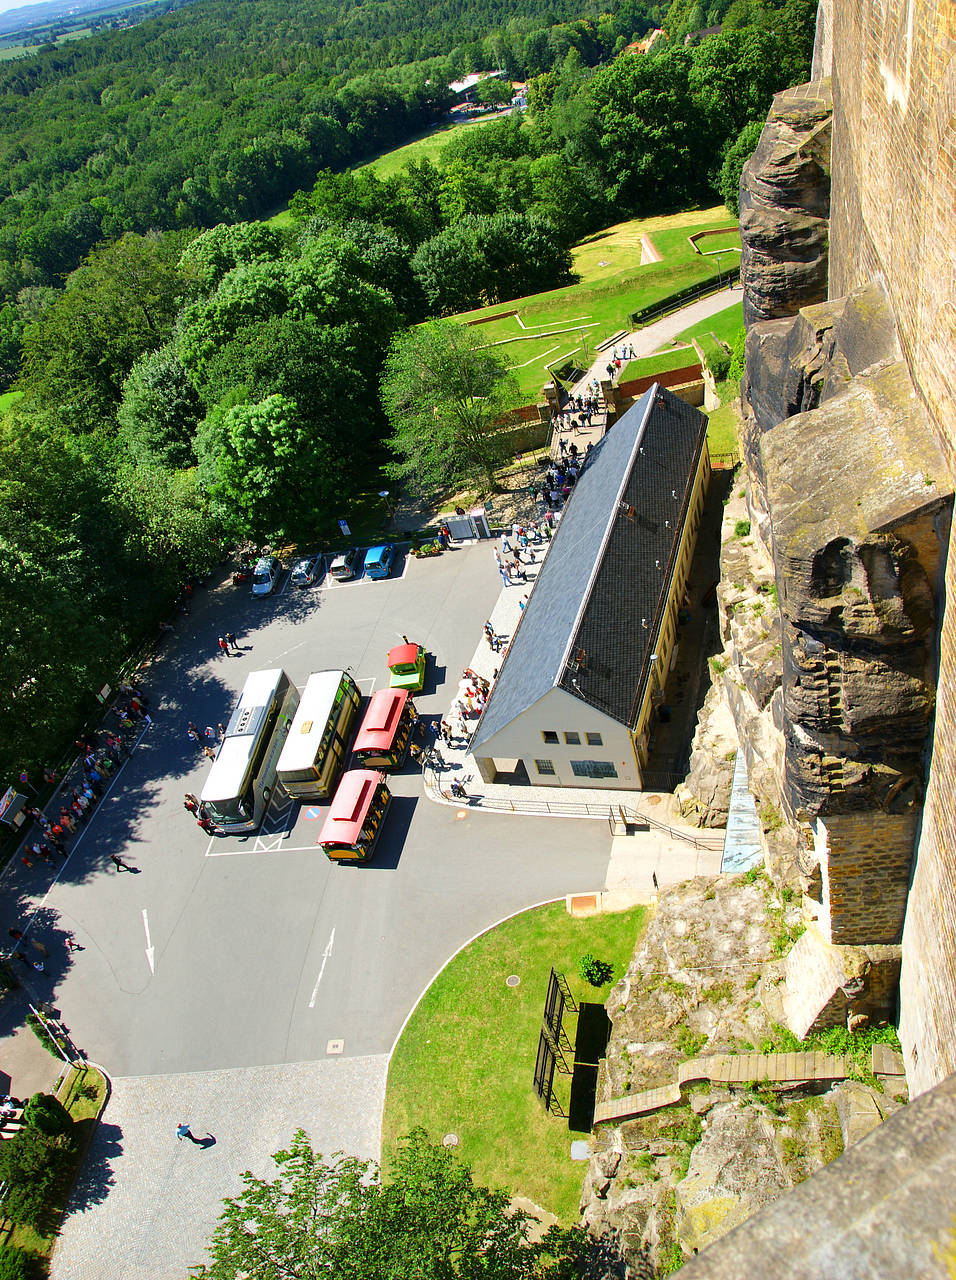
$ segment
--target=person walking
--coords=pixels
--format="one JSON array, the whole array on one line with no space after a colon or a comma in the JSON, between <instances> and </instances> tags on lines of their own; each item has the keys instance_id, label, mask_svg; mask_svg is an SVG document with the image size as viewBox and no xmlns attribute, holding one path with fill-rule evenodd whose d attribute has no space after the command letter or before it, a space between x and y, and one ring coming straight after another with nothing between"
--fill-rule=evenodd
<instances>
[{"instance_id":1,"label":"person walking","mask_svg":"<svg viewBox=\"0 0 956 1280\"><path fill-rule=\"evenodd\" d=\"M183 800L184 807L187 811L193 814L197 814L199 807L199 802L197 797L191 793L186 793Z\"/></svg>"},{"instance_id":2,"label":"person walking","mask_svg":"<svg viewBox=\"0 0 956 1280\"><path fill-rule=\"evenodd\" d=\"M73 953L84 949L81 945L77 943L75 939L70 936L66 936L65 940L65 945L69 953Z\"/></svg>"},{"instance_id":3,"label":"person walking","mask_svg":"<svg viewBox=\"0 0 956 1280\"><path fill-rule=\"evenodd\" d=\"M185 1123L181 1123L177 1126L176 1133L177 1139L180 1141L187 1139L197 1145L202 1145L202 1141L193 1135L189 1125Z\"/></svg>"},{"instance_id":4,"label":"person walking","mask_svg":"<svg viewBox=\"0 0 956 1280\"><path fill-rule=\"evenodd\" d=\"M109 855L109 858L116 868L118 873L121 871L133 872L134 868L123 860L119 855L114 853Z\"/></svg>"},{"instance_id":5,"label":"person walking","mask_svg":"<svg viewBox=\"0 0 956 1280\"><path fill-rule=\"evenodd\" d=\"M216 756L216 752L214 748L208 745L204 745L202 749L205 756L211 760L215 760Z\"/></svg>"},{"instance_id":6,"label":"person walking","mask_svg":"<svg viewBox=\"0 0 956 1280\"><path fill-rule=\"evenodd\" d=\"M217 641L220 651L225 655L229 655L229 647L226 639L224 636L220 636Z\"/></svg>"},{"instance_id":7,"label":"person walking","mask_svg":"<svg viewBox=\"0 0 956 1280\"><path fill-rule=\"evenodd\" d=\"M235 650L237 654L240 652L235 633L230 632L226 632L224 637L228 646Z\"/></svg>"}]
</instances>

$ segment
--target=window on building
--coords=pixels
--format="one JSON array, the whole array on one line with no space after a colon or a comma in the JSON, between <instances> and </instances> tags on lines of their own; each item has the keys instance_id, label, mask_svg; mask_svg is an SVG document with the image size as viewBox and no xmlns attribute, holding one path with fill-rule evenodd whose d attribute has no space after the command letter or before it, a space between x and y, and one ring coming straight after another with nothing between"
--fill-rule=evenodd
<instances>
[{"instance_id":1,"label":"window on building","mask_svg":"<svg viewBox=\"0 0 956 1280\"><path fill-rule=\"evenodd\" d=\"M571 767L574 776L593 778L616 778L618 774L612 762L587 760L577 761L571 760Z\"/></svg>"},{"instance_id":2,"label":"window on building","mask_svg":"<svg viewBox=\"0 0 956 1280\"><path fill-rule=\"evenodd\" d=\"M564 735L565 744L570 745L580 745L580 734L576 732L565 732Z\"/></svg>"},{"instance_id":3,"label":"window on building","mask_svg":"<svg viewBox=\"0 0 956 1280\"><path fill-rule=\"evenodd\" d=\"M592 733L590 732L585 735L587 745L592 746L603 746L603 741L601 733Z\"/></svg>"},{"instance_id":4,"label":"window on building","mask_svg":"<svg viewBox=\"0 0 956 1280\"><path fill-rule=\"evenodd\" d=\"M542 731L542 738L545 743L556 744L559 742L558 732L554 731Z\"/></svg>"},{"instance_id":5,"label":"window on building","mask_svg":"<svg viewBox=\"0 0 956 1280\"><path fill-rule=\"evenodd\" d=\"M541 775L555 775L555 770L552 761L547 759L535 759L536 772Z\"/></svg>"}]
</instances>

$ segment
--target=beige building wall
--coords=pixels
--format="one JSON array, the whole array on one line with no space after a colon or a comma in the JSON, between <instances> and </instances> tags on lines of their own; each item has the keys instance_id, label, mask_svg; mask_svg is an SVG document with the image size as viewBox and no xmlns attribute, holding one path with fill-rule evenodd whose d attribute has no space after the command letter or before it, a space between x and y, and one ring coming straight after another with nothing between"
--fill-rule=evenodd
<instances>
[{"instance_id":1,"label":"beige building wall","mask_svg":"<svg viewBox=\"0 0 956 1280\"><path fill-rule=\"evenodd\" d=\"M487 777L487 766L481 762L522 759L532 785L593 788L600 787L634 790L639 788L639 773L629 734L624 726L556 686L486 743L476 761L483 777ZM573 771L571 761L607 761L617 770L617 777L599 778L580 776ZM549 761L555 773L539 772L538 761ZM587 742L588 733L600 736L600 744ZM557 736L557 742L545 740L552 734ZM579 741L567 740L576 735Z\"/></svg>"}]
</instances>

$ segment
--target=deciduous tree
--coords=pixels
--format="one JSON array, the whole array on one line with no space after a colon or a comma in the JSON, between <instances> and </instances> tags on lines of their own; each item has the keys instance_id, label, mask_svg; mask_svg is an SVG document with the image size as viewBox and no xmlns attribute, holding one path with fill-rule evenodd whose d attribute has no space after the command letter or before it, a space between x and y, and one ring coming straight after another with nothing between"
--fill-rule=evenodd
<instances>
[{"instance_id":1,"label":"deciduous tree","mask_svg":"<svg viewBox=\"0 0 956 1280\"><path fill-rule=\"evenodd\" d=\"M459 478L471 478L493 489L495 485L495 469L505 454L499 427L517 403L517 384L497 355L484 348L480 330L437 319L396 337L388 356L383 381L383 401L394 432L388 444L398 460L390 468L392 475L426 483L446 483Z\"/></svg>"},{"instance_id":2,"label":"deciduous tree","mask_svg":"<svg viewBox=\"0 0 956 1280\"><path fill-rule=\"evenodd\" d=\"M288 1148L272 1156L280 1175L271 1181L244 1172L242 1194L226 1200L209 1249L212 1262L198 1272L199 1280L280 1280L453 1280L568 1280L579 1273L586 1246L582 1232L553 1228L539 1241L531 1242L527 1216L509 1209L509 1195L477 1185L465 1163L417 1130L401 1143L388 1181L383 1184L373 1163L339 1155L328 1161L314 1151L301 1129Z\"/></svg>"}]
</instances>

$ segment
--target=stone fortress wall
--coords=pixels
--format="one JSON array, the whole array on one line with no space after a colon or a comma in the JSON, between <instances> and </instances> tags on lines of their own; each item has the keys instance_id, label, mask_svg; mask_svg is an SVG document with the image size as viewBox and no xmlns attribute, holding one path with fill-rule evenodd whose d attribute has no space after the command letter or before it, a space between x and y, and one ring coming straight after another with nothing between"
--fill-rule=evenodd
<instances>
[{"instance_id":1,"label":"stone fortress wall","mask_svg":"<svg viewBox=\"0 0 956 1280\"><path fill-rule=\"evenodd\" d=\"M956 474L956 8L947 0L826 0L819 15L815 73L832 76L833 118L830 237L830 297L845 294L874 277L884 282L905 361L952 472ZM901 986L901 1032L911 1093L921 1092L956 1070L956 553L951 549L947 568L940 643L936 712L929 779L904 926Z\"/></svg>"},{"instance_id":2,"label":"stone fortress wall","mask_svg":"<svg viewBox=\"0 0 956 1280\"><path fill-rule=\"evenodd\" d=\"M812 83L778 94L741 186L742 277L748 330L743 439L755 547L775 574L781 609L779 685L761 716L775 732L779 797L791 829L790 870L801 881L807 930L787 969L794 1032L894 1012L888 1001L902 957L901 1026L911 1090L920 1093L956 1069L956 605L956 554L947 561L956 461L956 9L945 0L821 0ZM753 723L737 724L747 758Z\"/></svg>"}]
</instances>

